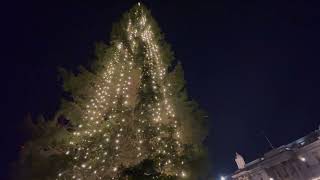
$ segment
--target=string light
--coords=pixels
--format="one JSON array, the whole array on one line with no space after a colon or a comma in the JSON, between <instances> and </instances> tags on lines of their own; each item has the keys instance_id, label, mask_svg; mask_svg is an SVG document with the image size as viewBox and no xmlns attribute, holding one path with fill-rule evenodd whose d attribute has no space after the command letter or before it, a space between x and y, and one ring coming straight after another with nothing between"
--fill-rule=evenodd
<instances>
[{"instance_id":1,"label":"string light","mask_svg":"<svg viewBox=\"0 0 320 180\"><path fill-rule=\"evenodd\" d=\"M126 28L128 37L127 41L119 41L114 44L116 48L112 57L105 66L104 72L95 82L95 93L85 107L82 124L78 125L73 137L69 144L78 147L78 151L74 152L75 167L81 167L87 171L76 171L76 168L68 174L74 179L81 173L81 177L86 178L85 173L97 174L100 180L104 174L105 168L113 171L111 179L117 179L118 166L117 161L120 161L123 145L127 140L119 140L128 136L124 132L129 123L134 123L136 130L136 152L137 162L141 161L143 157L147 157L144 146L150 146L154 152L148 152L154 155L162 155L158 163L158 168L165 172L165 166L171 168L180 164L181 168L177 168L175 174L179 174L183 177L186 177L186 172L181 169L184 164L184 161L179 161L176 154L181 144L178 139L181 137L181 133L176 129L180 126L176 121L165 124L163 122L173 121L175 115L175 111L170 101L172 95L170 91L171 84L165 84L164 79L166 75L166 66L162 61L159 45L145 11L138 2L139 8L135 9L134 16L129 15L128 24ZM151 87L154 95L147 103L143 104L143 108L136 113L139 117L136 121L133 119L128 119L122 118L128 114L128 109L132 109L136 106L134 96L131 94L135 86L139 86L137 90L140 91L147 87ZM139 41L141 41L145 57L140 68L135 68L140 65L136 62L135 58ZM145 127L154 127L156 131L153 138L147 139L143 133L147 130L150 130ZM168 129L172 128L177 139L171 142L161 134L169 134ZM106 141L95 145L91 145L94 141L93 137L101 137ZM69 156L73 151L69 150L64 153ZM142 73L138 78L134 77L136 73ZM143 77L149 77L151 81L146 81ZM60 172L57 177L65 178ZM111 146L115 150L107 151ZM154 137L157 141L155 142L151 141ZM110 167L106 162L112 162ZM92 160L97 159L99 163ZM141 83L134 83L138 81Z\"/></svg>"}]
</instances>

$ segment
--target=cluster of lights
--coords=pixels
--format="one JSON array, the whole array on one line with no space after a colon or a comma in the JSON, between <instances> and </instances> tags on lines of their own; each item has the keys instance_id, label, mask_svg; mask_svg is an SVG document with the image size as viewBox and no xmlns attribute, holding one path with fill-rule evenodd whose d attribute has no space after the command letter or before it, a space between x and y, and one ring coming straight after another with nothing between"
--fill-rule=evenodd
<instances>
[{"instance_id":1,"label":"cluster of lights","mask_svg":"<svg viewBox=\"0 0 320 180\"><path fill-rule=\"evenodd\" d=\"M165 169L171 168L176 168L175 176L187 177L187 173L177 166L184 166L184 161L175 162L177 158L176 149L182 146L179 140L181 134L177 129L179 125L177 120L174 120L175 115L173 107L170 102L170 96L172 95L169 91L171 84L165 84L164 79L166 72L166 68L161 59L159 47L145 13L143 12L143 8L137 8L135 13L136 17L135 22L129 17L127 28L128 41L119 42L115 43L116 49L112 58L108 63L105 70L95 84L95 91L91 99L86 105L82 123L78 125L78 129L73 133L74 137L69 143L71 147L65 152L66 155L73 156L75 163L72 169L58 174L58 179L63 179L66 177L72 177L72 179L85 179L92 176L96 179L102 179L107 175L113 179L117 179L117 175L120 166L121 150L124 143L125 133L125 128L132 119L126 119L127 110L134 106L130 91L135 81L140 81L139 88L140 92L146 86L151 86L154 92L154 97L144 104L139 116L135 125L136 133L131 136L136 136L136 156L138 162L142 160L147 156L152 156L161 155L158 164L158 168L165 173ZM138 41L142 41L145 57L143 67L138 68L141 74L138 80L133 77L137 65L134 59L137 48ZM145 127L155 127L156 131L155 142L151 139L146 139L144 135L145 131ZM173 143L169 142L167 138L162 138L164 134L168 134L164 128L170 127L174 129L176 138ZM144 146L151 145L154 152L144 152ZM142 80L143 76L151 77L151 84ZM93 138L99 138L105 139L100 143L94 143ZM150 114L147 118L143 118L146 113ZM165 123L162 121L173 121L169 123Z\"/></svg>"}]
</instances>

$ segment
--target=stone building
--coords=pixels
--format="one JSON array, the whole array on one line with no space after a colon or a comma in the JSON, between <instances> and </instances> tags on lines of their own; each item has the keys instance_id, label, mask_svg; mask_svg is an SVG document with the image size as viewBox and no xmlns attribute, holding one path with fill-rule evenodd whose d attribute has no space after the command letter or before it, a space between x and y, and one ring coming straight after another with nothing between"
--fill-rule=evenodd
<instances>
[{"instance_id":1,"label":"stone building","mask_svg":"<svg viewBox=\"0 0 320 180\"><path fill-rule=\"evenodd\" d=\"M236 180L320 180L320 128L310 134L295 141L291 143L274 149L264 154L264 156L246 164L242 156L237 153L235 160L238 166L238 170L231 176L231 179Z\"/></svg>"}]
</instances>

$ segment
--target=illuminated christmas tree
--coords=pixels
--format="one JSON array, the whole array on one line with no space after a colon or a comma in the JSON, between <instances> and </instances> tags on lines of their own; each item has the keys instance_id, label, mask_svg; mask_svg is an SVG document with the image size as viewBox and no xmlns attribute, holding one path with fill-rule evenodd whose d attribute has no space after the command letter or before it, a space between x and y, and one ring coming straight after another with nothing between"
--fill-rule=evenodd
<instances>
[{"instance_id":1,"label":"illuminated christmas tree","mask_svg":"<svg viewBox=\"0 0 320 180\"><path fill-rule=\"evenodd\" d=\"M52 177L46 176L47 179L57 179L61 180L78 179L85 180L108 179L195 179L197 176L196 172L201 160L205 154L202 146L202 142L206 134L204 119L204 113L200 111L195 103L188 100L184 84L182 68L179 62L176 66L171 65L174 57L168 45L164 42L163 37L156 23L151 16L149 11L142 4L137 4L129 12L124 14L120 22L114 26L109 45L100 44L97 48L97 57L90 69L80 68L79 73L75 74L62 70L65 91L69 94L68 100L64 100L57 116L62 116L69 121L62 124L64 130L53 133L54 143L50 144L50 149L58 150L58 153L52 153L55 158L52 167L57 172Z\"/></svg>"}]
</instances>

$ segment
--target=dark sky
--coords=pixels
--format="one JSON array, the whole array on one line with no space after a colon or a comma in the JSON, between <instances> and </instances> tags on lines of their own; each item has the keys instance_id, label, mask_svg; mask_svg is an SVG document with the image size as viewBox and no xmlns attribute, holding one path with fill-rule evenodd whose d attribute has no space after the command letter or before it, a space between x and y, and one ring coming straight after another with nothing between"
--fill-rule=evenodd
<instances>
[{"instance_id":1,"label":"dark sky","mask_svg":"<svg viewBox=\"0 0 320 180\"><path fill-rule=\"evenodd\" d=\"M209 149L212 165L211 172L214 176L234 171L236 167L234 161L235 152L242 154L248 162L270 150L260 131L268 135L275 146L285 144L307 134L318 127L320 116L319 112L320 88L319 80L320 76L320 36L319 5L312 2L276 0L261 1L247 0L225 0L184 2L184 1L149 0L144 2L151 10L177 57L183 64L189 95L196 100L209 113L210 133L206 143ZM118 21L122 13L130 8L136 1L106 1L83 3L77 1L66 3L51 3L26 1L24 2L11 2L1 13L5 24L2 28L6 48L4 54L5 58L1 60L1 70L3 74L6 94L4 98L5 112L1 119L1 136L3 144L1 148L1 175L5 175L9 162L15 160L23 138L17 128L28 111L34 115L42 113L49 118L57 108L62 89L57 81L57 67L62 66L72 70L81 64L86 64L93 53L94 43L101 40L108 41L112 23Z\"/></svg>"}]
</instances>

